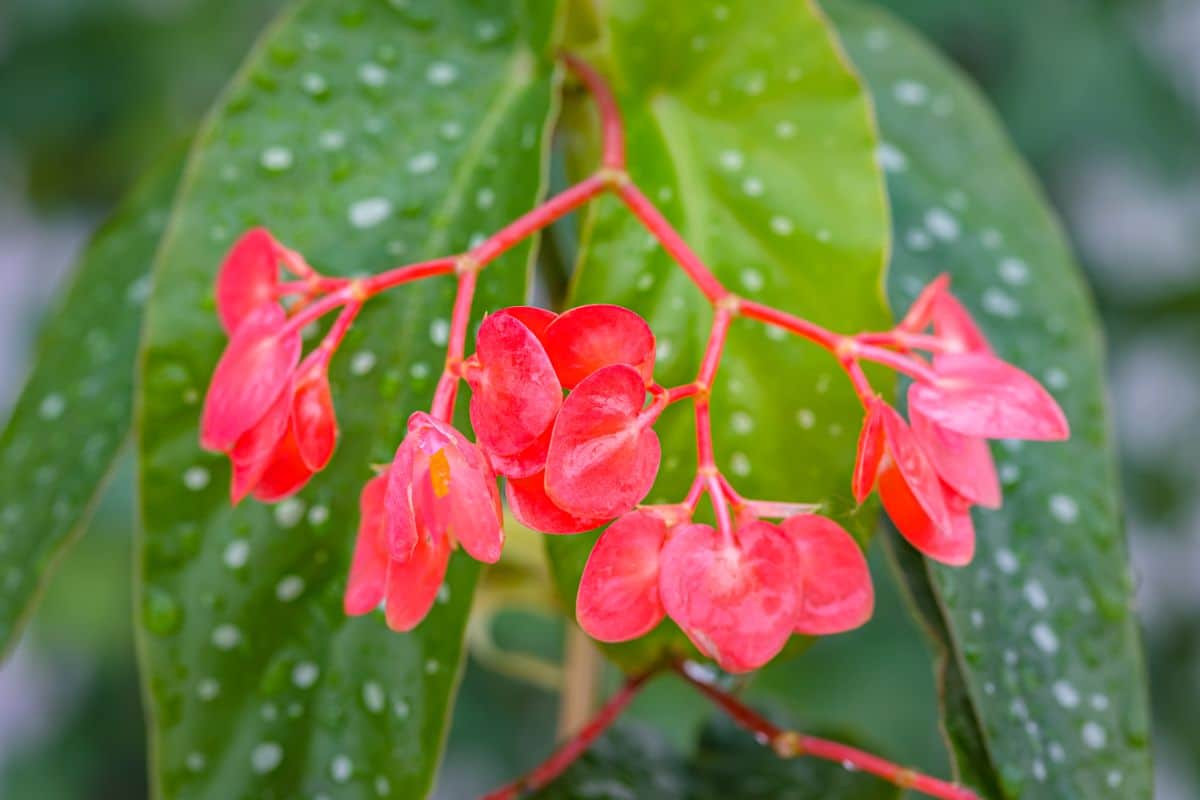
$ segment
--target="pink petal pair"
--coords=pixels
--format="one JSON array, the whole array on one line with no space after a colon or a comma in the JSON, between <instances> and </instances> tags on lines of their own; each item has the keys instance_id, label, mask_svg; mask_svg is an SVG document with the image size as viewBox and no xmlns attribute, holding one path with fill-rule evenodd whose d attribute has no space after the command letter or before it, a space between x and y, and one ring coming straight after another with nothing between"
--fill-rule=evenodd
<instances>
[{"instance_id":1,"label":"pink petal pair","mask_svg":"<svg viewBox=\"0 0 1200 800\"><path fill-rule=\"evenodd\" d=\"M644 320L632 311L611 304L578 307L558 316L544 310L525 307L508 308L488 317L480 327L477 351L463 369L472 388L471 417L474 430L492 465L507 478L506 493L513 513L529 527L548 533L571 533L590 529L630 509L648 493L656 474L661 453L652 418L645 416L646 386L653 370L654 338ZM564 401L563 388L572 390Z\"/></svg>"},{"instance_id":2,"label":"pink petal pair","mask_svg":"<svg viewBox=\"0 0 1200 800\"><path fill-rule=\"evenodd\" d=\"M385 501L389 552L394 560L405 562L421 547L423 538L434 540L435 550L443 540L451 544L457 542L476 560L492 564L499 559L504 540L500 502L495 476L483 453L452 426L423 412L416 412L409 418L407 435L398 448L390 470Z\"/></svg>"},{"instance_id":3,"label":"pink petal pair","mask_svg":"<svg viewBox=\"0 0 1200 800\"><path fill-rule=\"evenodd\" d=\"M384 603L387 623L391 629L401 632L411 630L427 615L435 600L445 575L451 550L449 537L431 535L429 531L422 529L412 550L405 559L394 559L389 541L386 502L391 476L386 472L375 477L365 485L360 496L360 523L346 591L343 600L344 612L353 616L367 614Z\"/></svg>"},{"instance_id":4,"label":"pink petal pair","mask_svg":"<svg viewBox=\"0 0 1200 800\"><path fill-rule=\"evenodd\" d=\"M764 665L779 652L793 632L823 634L847 631L867 621L873 609L873 592L863 554L846 532L830 520L810 515L794 516L778 526L756 520L738 527L734 541L726 543L712 526L688 523L669 530L661 516L639 510L623 516L602 534L590 557L579 586L576 614L582 627L595 638L605 641L621 641L642 636L669 615L700 650L730 671L748 671Z\"/></svg>"},{"instance_id":5,"label":"pink petal pair","mask_svg":"<svg viewBox=\"0 0 1200 800\"><path fill-rule=\"evenodd\" d=\"M855 498L861 503L874 487L878 486L885 508L896 527L915 547L928 556L945 563L962 564L970 560L974 550L974 535L967 512L952 515L947 492L949 488L939 476L938 471L919 439L895 410L878 398L872 398L859 441L853 484ZM964 453L962 463L972 476L991 468L991 458L985 444L982 452L987 458L986 465L967 460L982 455L978 450ZM945 463L954 464L948 457ZM968 525L963 525L963 514Z\"/></svg>"},{"instance_id":6,"label":"pink petal pair","mask_svg":"<svg viewBox=\"0 0 1200 800\"><path fill-rule=\"evenodd\" d=\"M231 497L235 504L252 492L260 500L270 502L291 495L328 463L336 443L337 425L326 370L327 362L322 352L315 353L297 368L301 349L300 334L286 330L286 313L276 304L260 305L247 315L231 339L215 371L205 401L201 422L201 444L208 449L229 453L233 466Z\"/></svg>"},{"instance_id":7,"label":"pink petal pair","mask_svg":"<svg viewBox=\"0 0 1200 800\"><path fill-rule=\"evenodd\" d=\"M216 283L216 297L219 319L227 334L233 335L244 319L261 306L268 304L277 306L278 267L282 247L266 229L259 227L245 232L231 248L219 270Z\"/></svg>"}]
</instances>

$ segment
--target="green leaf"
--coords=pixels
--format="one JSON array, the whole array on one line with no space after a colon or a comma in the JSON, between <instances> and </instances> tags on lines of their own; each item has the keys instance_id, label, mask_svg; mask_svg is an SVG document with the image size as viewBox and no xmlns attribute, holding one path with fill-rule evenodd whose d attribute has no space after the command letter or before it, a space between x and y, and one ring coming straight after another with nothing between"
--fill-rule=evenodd
<instances>
[{"instance_id":1,"label":"green leaf","mask_svg":"<svg viewBox=\"0 0 1200 800\"><path fill-rule=\"evenodd\" d=\"M600 6L597 38L586 51L612 79L627 124L630 173L730 289L844 331L887 328L888 316L881 294L887 223L880 173L873 157L877 142L866 97L814 5L783 0L751 4L672 2L649 4L620 0ZM781 338L761 324L739 320L733 325L712 400L717 462L745 496L827 504L835 512L853 507L849 486L861 407L833 358L812 344ZM571 302L611 302L634 308L647 318L659 338L658 381L669 386L694 379L712 321L710 306L618 201L607 197L590 207ZM695 471L695 435L690 403L668 409L656 427L663 441L663 467L649 502L680 501ZM570 603L595 534L546 539L561 593ZM644 639L607 650L629 670L658 658L664 647L683 648L686 640L668 624ZM576 146L575 173L595 167L595 145ZM595 124L575 107L572 128L580 137Z\"/></svg>"},{"instance_id":2,"label":"green leaf","mask_svg":"<svg viewBox=\"0 0 1200 800\"><path fill-rule=\"evenodd\" d=\"M627 722L619 722L602 736L558 778L548 786L532 795L537 800L631 800L635 798L654 798L658 800L683 800L688 797L689 777L684 757L671 746L657 730L648 726Z\"/></svg>"},{"instance_id":3,"label":"green leaf","mask_svg":"<svg viewBox=\"0 0 1200 800\"><path fill-rule=\"evenodd\" d=\"M760 744L746 731L723 715L712 719L701 732L697 747L692 757L691 771L694 787L691 800L722 800L729 797L744 800L895 800L903 794L899 788L873 776L844 769L841 765L809 757L782 759L772 750ZM833 737L839 742L862 747L861 743L839 734Z\"/></svg>"},{"instance_id":4,"label":"green leaf","mask_svg":"<svg viewBox=\"0 0 1200 800\"><path fill-rule=\"evenodd\" d=\"M902 573L935 640L944 651L944 716L960 771L994 796L1033 798L1133 798L1150 796L1149 727L1142 659L1135 619L1104 390L1103 345L1095 313L1058 223L991 111L958 72L905 28L882 13L839 2L830 4L838 30L876 99L898 241L889 273L889 293L897 309L908 306L920 286L944 269L951 273L953 290L973 312L1000 355L1039 377L1060 401L1073 427L1067 443L1003 443L995 449L1005 493L1003 510L975 512L979 552L973 565L958 570L933 565L898 547Z\"/></svg>"},{"instance_id":5,"label":"green leaf","mask_svg":"<svg viewBox=\"0 0 1200 800\"><path fill-rule=\"evenodd\" d=\"M634 723L620 722L603 735L553 783L532 796L538 800L630 800L635 797L659 800L839 800L897 800L902 790L870 775L848 771L837 764L812 758L780 759L773 750L757 743L752 735L723 716L713 716L700 732L693 752L685 756L673 749L659 731Z\"/></svg>"},{"instance_id":6,"label":"green leaf","mask_svg":"<svg viewBox=\"0 0 1200 800\"><path fill-rule=\"evenodd\" d=\"M0 592L0 656L14 642L60 554L84 528L112 470L113 462L126 440L132 420L133 369L152 259L166 223L166 212L183 166L182 150L156 166L95 235L82 254L70 288L45 324L31 374L0 437Z\"/></svg>"},{"instance_id":7,"label":"green leaf","mask_svg":"<svg viewBox=\"0 0 1200 800\"><path fill-rule=\"evenodd\" d=\"M155 280L147 321L140 389L141 653L151 718L155 792L170 797L425 796L432 782L460 669L463 631L478 570L471 559L456 554L435 611L409 636L389 632L380 614L350 620L341 612L341 597L357 524L357 497L374 464L390 461L409 413L428 405L442 358L454 286L448 277L407 286L370 302L333 362L332 379L342 437L331 465L297 496L271 508L252 502L229 508L225 460L200 451L196 435L201 399L224 342L213 307L212 281L227 246L248 226L264 224L323 271L340 275L378 272L395 264L464 251L473 237L495 230L536 204L541 193L554 92L554 4L474 0L348 3L337 0L306 0L277 21L249 58L197 141ZM477 313L523 300L532 246L525 244L488 269L480 280Z\"/></svg>"}]
</instances>

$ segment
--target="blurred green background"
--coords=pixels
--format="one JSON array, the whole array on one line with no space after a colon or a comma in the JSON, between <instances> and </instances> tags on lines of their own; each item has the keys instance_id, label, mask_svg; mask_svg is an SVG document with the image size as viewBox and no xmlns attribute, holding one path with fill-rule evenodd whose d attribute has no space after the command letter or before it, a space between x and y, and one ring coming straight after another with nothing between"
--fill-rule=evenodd
<instances>
[{"instance_id":1,"label":"blurred green background","mask_svg":"<svg viewBox=\"0 0 1200 800\"><path fill-rule=\"evenodd\" d=\"M1200 798L1200 485L1200 144L1200 4L1194 0L1013 0L887 0L887 4L934 39L984 87L1071 230L1107 325L1112 388L1140 610L1152 676L1157 781L1160 800ZM0 419L19 390L40 316L87 233L157 152L190 131L280 0L8 0L0 6L0 275ZM0 672L0 798L136 798L145 796L144 738L133 651L130 608L131 474L124 463L86 536L64 561L21 645ZM821 642L801 659L768 669L752 688L757 697L810 725L851 730L890 757L942 774L948 769L936 730L934 688L928 655L876 553L873 558L881 593L878 616L861 631ZM554 695L492 671L471 660L460 697L438 797L469 797L533 765L551 748L557 710ZM705 708L669 679L662 679L635 704L635 715L670 720L670 736L688 741ZM553 656L561 648L562 626L508 615L495 626L500 643Z\"/></svg>"}]
</instances>

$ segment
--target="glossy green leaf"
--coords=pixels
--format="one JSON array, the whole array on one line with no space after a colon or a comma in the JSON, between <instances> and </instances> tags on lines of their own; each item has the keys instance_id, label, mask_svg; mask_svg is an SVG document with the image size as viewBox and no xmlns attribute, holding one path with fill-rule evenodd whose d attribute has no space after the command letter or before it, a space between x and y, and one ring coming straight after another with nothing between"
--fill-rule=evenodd
<instances>
[{"instance_id":1,"label":"glossy green leaf","mask_svg":"<svg viewBox=\"0 0 1200 800\"><path fill-rule=\"evenodd\" d=\"M424 797L432 781L461 664L463 631L478 570L474 561L458 553L431 616L411 635L392 634L379 614L349 620L340 606L356 526L358 493L377 463L390 461L409 412L428 406L443 354L454 281L444 277L405 287L370 302L334 360L331 380L342 433L332 464L297 496L271 508L251 501L229 508L227 464L197 446L198 415L208 378L225 343L214 310L212 281L226 248L248 226L264 224L323 271L341 275L377 272L398 263L454 253L532 207L540 196L554 93L554 3L474 0L348 3L337 0L305 0L278 21L251 55L197 141L155 279L148 317L140 388L141 652L151 718L155 791L171 798ZM481 276L476 312L522 301L532 247L526 243Z\"/></svg>"},{"instance_id":2,"label":"glossy green leaf","mask_svg":"<svg viewBox=\"0 0 1200 800\"><path fill-rule=\"evenodd\" d=\"M870 775L845 769L839 764L813 758L781 759L772 750L758 743L751 735L724 716L713 717L702 731L691 762L693 781L692 800L726 800L731 797L740 800L895 800L903 794L898 787ZM862 743L839 734L831 734L837 741L860 747Z\"/></svg>"},{"instance_id":3,"label":"glossy green leaf","mask_svg":"<svg viewBox=\"0 0 1200 800\"><path fill-rule=\"evenodd\" d=\"M648 726L621 721L597 740L558 778L548 786L532 795L537 800L630 800L634 798L654 798L658 800L684 800L690 796L688 792L690 778L684 756L672 748L660 733Z\"/></svg>"},{"instance_id":4,"label":"glossy green leaf","mask_svg":"<svg viewBox=\"0 0 1200 800\"><path fill-rule=\"evenodd\" d=\"M82 254L75 277L56 311L46 320L29 378L0 437L0 653L13 643L60 554L86 524L110 474L114 460L127 439L132 419L134 365L151 262L166 223L167 209L183 168L181 151L155 168L96 234Z\"/></svg>"},{"instance_id":5,"label":"glossy green leaf","mask_svg":"<svg viewBox=\"0 0 1200 800\"><path fill-rule=\"evenodd\" d=\"M877 143L865 95L814 5L786 0L751 4L673 2L649 4L620 0L600 6L594 41L585 49L611 78L627 123L630 174L696 251L733 290L847 332L889 326L882 297L882 270L888 232L881 177L873 156ZM861 410L835 360L812 344L784 338L759 323L735 321L712 398L717 461L741 493L751 497L826 504L836 512L853 506L849 485ZM594 203L586 221L571 303L614 302L636 309L649 320L658 338L657 380L667 386L694 379L712 321L709 305L652 238L613 197ZM695 470L695 435L690 403L668 409L656 427L663 441L663 467L649 501L677 502L685 494ZM548 548L564 598L571 602L594 535L548 538ZM685 640L668 624L637 643L609 649L626 667L635 668ZM596 164L593 141L575 145L576 174ZM577 109L568 121L577 137L595 128L590 116Z\"/></svg>"},{"instance_id":6,"label":"glossy green leaf","mask_svg":"<svg viewBox=\"0 0 1200 800\"><path fill-rule=\"evenodd\" d=\"M1058 223L991 111L955 69L903 27L882 13L839 2L829 4L843 40L876 98L898 241L889 273L889 293L897 309L907 306L921 285L943 270L951 272L954 292L969 306L1000 354L1040 378L1061 403L1073 427L1067 443L1003 443L995 449L1005 494L1003 510L975 512L980 547L973 565L960 569L943 568L923 561L901 546L898 561L921 614L944 653L945 722L961 772L994 796L1033 798L1137 798L1150 796L1149 727L1142 659L1135 619L1104 392L1103 347L1095 312Z\"/></svg>"},{"instance_id":7,"label":"glossy green leaf","mask_svg":"<svg viewBox=\"0 0 1200 800\"><path fill-rule=\"evenodd\" d=\"M540 800L630 800L634 798L653 798L657 800L870 800L897 800L902 790L872 776L846 770L840 765L812 758L781 759L771 749L756 742L752 735L721 714L711 718L701 729L693 751L686 755L674 750L659 732L641 725L620 722L598 740L553 783L532 796Z\"/></svg>"}]
</instances>

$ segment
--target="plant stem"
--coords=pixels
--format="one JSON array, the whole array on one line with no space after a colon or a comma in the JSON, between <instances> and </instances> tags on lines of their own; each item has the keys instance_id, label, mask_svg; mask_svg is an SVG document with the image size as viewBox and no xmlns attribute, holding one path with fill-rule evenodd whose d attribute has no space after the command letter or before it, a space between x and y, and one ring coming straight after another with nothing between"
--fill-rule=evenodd
<instances>
[{"instance_id":1,"label":"plant stem","mask_svg":"<svg viewBox=\"0 0 1200 800\"><path fill-rule=\"evenodd\" d=\"M771 748L782 758L793 758L807 755L839 763L848 769L858 770L872 774L898 786L915 790L942 800L980 800L979 796L972 790L905 768L859 749L825 739L783 729L772 723L731 695L689 669L687 663L673 665L674 671L724 711L739 725L754 734L757 741Z\"/></svg>"},{"instance_id":2,"label":"plant stem","mask_svg":"<svg viewBox=\"0 0 1200 800\"><path fill-rule=\"evenodd\" d=\"M562 58L567 67L581 80L596 104L601 120L601 129L603 144L603 165L612 169L624 171L626 162L625 153L623 124L619 107L607 82L598 72L583 60L569 53L563 53Z\"/></svg>"},{"instance_id":3,"label":"plant stem","mask_svg":"<svg viewBox=\"0 0 1200 800\"><path fill-rule=\"evenodd\" d=\"M586 751L589 746L611 725L635 697L652 673L646 673L628 679L623 686L579 732L560 746L546 761L521 778L484 796L481 800L514 800L526 792L539 789L555 779Z\"/></svg>"},{"instance_id":4,"label":"plant stem","mask_svg":"<svg viewBox=\"0 0 1200 800\"><path fill-rule=\"evenodd\" d=\"M595 701L602 664L599 652L585 632L575 625L567 624L563 671L563 683L560 694L558 726L558 739L564 740L573 735L584 727L595 711Z\"/></svg>"}]
</instances>

